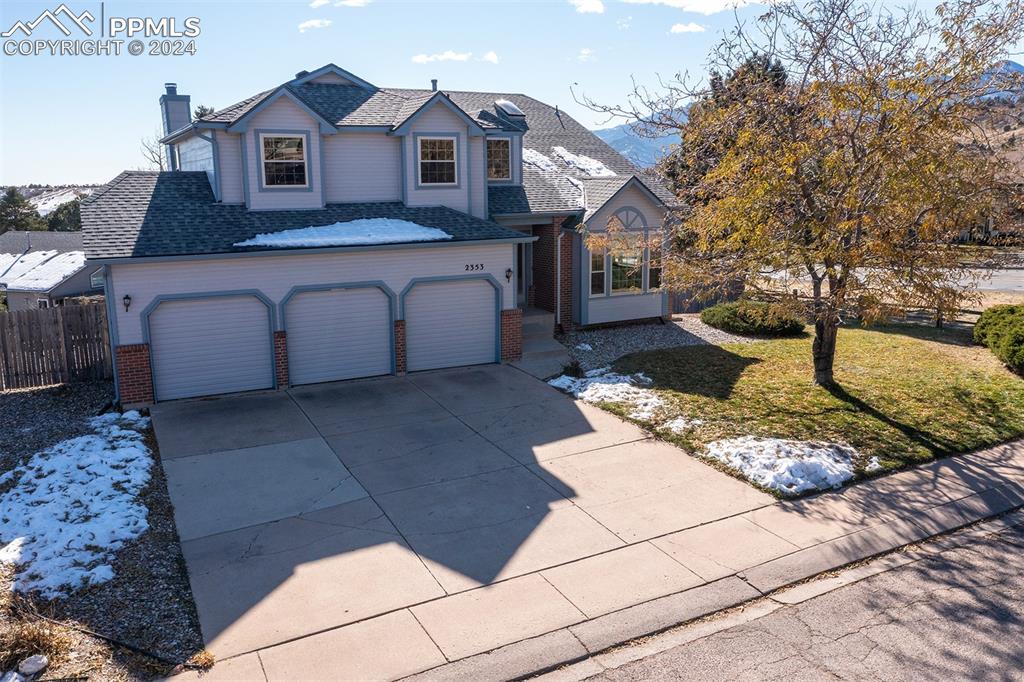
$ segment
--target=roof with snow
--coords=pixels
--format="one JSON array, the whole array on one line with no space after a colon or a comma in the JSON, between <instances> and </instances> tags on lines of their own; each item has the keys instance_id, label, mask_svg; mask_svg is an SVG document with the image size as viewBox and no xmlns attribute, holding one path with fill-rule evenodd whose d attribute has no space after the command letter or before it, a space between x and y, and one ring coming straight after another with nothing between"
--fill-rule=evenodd
<instances>
[{"instance_id":1,"label":"roof with snow","mask_svg":"<svg viewBox=\"0 0 1024 682\"><path fill-rule=\"evenodd\" d=\"M215 112L164 138L179 136L194 126L225 127L237 123L263 103L284 94L293 97L322 119L335 127L368 127L394 130L434 96L443 95L484 130L523 133L523 148L534 150L554 163L554 169L539 169L524 163L523 187L489 186L489 205L492 215L555 212L595 211L601 207L589 202L585 207L580 204L580 194L565 177L580 179L635 175L639 170L613 148L560 109L519 93L487 92L375 87L330 63L310 73L304 72L291 81ZM644 182L660 200L667 204L675 203L675 198L660 185L648 179ZM331 73L339 75L337 82L312 82L316 76ZM509 115L511 109L500 102L512 103L523 115Z\"/></svg>"},{"instance_id":2,"label":"roof with snow","mask_svg":"<svg viewBox=\"0 0 1024 682\"><path fill-rule=\"evenodd\" d=\"M49 291L85 267L85 255L83 251L58 252L37 250L17 255L0 253L0 285L10 291Z\"/></svg>"},{"instance_id":3,"label":"roof with snow","mask_svg":"<svg viewBox=\"0 0 1024 682\"><path fill-rule=\"evenodd\" d=\"M87 227L84 238L85 253L91 259L102 259L232 253L284 249L264 244L236 245L259 235L366 219L386 219L406 221L424 227L440 229L451 236L450 242L504 239L530 241L531 237L491 222L442 206L409 207L399 202L328 204L322 209L298 210L248 211L245 206L216 203L205 172L126 171L82 202L82 218ZM407 239L400 242L375 242L380 243L416 243L423 239ZM308 245L289 248L315 248Z\"/></svg>"}]
</instances>

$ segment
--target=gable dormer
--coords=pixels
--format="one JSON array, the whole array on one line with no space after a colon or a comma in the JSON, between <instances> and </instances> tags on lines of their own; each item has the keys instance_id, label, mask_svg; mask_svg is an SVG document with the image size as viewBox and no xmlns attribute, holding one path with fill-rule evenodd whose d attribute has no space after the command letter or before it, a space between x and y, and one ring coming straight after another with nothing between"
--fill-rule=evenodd
<instances>
[{"instance_id":1,"label":"gable dormer","mask_svg":"<svg viewBox=\"0 0 1024 682\"><path fill-rule=\"evenodd\" d=\"M378 89L376 86L331 63L312 71L300 71L290 83L292 85L301 85L307 83L347 85L355 86L374 91Z\"/></svg>"}]
</instances>

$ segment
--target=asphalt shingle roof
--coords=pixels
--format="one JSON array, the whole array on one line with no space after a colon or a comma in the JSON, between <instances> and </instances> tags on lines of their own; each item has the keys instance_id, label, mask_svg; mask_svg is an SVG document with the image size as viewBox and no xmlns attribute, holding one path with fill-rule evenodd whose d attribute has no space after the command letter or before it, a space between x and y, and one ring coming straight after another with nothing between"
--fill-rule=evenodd
<instances>
[{"instance_id":1,"label":"asphalt shingle roof","mask_svg":"<svg viewBox=\"0 0 1024 682\"><path fill-rule=\"evenodd\" d=\"M37 251L56 251L62 253L83 250L83 240L81 232L16 231L8 231L0 235L0 253L18 254Z\"/></svg>"},{"instance_id":2,"label":"asphalt shingle roof","mask_svg":"<svg viewBox=\"0 0 1024 682\"><path fill-rule=\"evenodd\" d=\"M126 171L82 203L85 251L89 259L230 253L272 250L278 252L298 250L261 247L237 247L233 245L259 234L366 218L394 218L440 229L452 235L452 241L523 238L521 233L446 207L408 207L398 202L330 204L321 209L303 210L248 211L243 205L216 204L205 172Z\"/></svg>"}]
</instances>

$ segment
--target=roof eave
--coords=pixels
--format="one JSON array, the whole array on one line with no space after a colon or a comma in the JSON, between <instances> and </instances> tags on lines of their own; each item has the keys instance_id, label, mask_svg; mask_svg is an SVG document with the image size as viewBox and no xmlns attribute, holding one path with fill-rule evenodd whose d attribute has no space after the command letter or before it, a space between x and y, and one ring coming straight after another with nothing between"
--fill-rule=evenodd
<instances>
[{"instance_id":1,"label":"roof eave","mask_svg":"<svg viewBox=\"0 0 1024 682\"><path fill-rule=\"evenodd\" d=\"M426 111L439 103L446 105L451 111L464 120L470 131L470 136L485 136L485 129L463 109L456 104L445 93L438 91L424 102L412 113L402 121L395 125L390 134L399 136L408 134L413 122Z\"/></svg>"},{"instance_id":2,"label":"roof eave","mask_svg":"<svg viewBox=\"0 0 1024 682\"><path fill-rule=\"evenodd\" d=\"M242 133L247 131L250 118L281 97L285 96L311 117L318 122L322 134L336 134L337 129L333 122L327 120L320 114L312 109L285 84L280 86L266 96L261 101L232 122L226 126L226 131L234 133Z\"/></svg>"},{"instance_id":3,"label":"roof eave","mask_svg":"<svg viewBox=\"0 0 1024 682\"><path fill-rule=\"evenodd\" d=\"M228 127L228 123L218 122L213 122L197 120L164 136L157 141L162 144L172 144L200 129L224 129Z\"/></svg>"}]
</instances>

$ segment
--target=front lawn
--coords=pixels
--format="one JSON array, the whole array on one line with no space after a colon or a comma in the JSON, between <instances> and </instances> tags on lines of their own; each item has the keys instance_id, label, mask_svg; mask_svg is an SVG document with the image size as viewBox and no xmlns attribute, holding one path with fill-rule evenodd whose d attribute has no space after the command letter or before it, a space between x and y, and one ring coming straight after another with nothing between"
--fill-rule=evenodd
<instances>
[{"instance_id":1,"label":"front lawn","mask_svg":"<svg viewBox=\"0 0 1024 682\"><path fill-rule=\"evenodd\" d=\"M650 387L666 404L656 415L639 417L628 403L604 403L605 408L638 422L664 438L700 455L712 441L743 436L847 443L860 453L853 467L860 476L873 455L885 471L945 455L978 449L1024 435L1024 381L1004 368L987 348L971 345L968 334L909 325L869 329L843 328L839 334L835 371L838 387L829 391L811 383L811 337L718 346L694 346L636 353L620 359L613 368L621 374L643 373L652 380ZM674 420L687 428L664 428Z\"/></svg>"}]
</instances>

